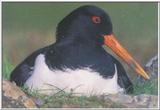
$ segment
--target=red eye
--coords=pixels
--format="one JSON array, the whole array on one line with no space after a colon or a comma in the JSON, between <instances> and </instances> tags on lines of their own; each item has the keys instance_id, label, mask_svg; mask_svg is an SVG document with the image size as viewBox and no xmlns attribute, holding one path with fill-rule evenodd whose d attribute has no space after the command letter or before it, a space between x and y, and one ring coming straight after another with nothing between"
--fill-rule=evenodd
<instances>
[{"instance_id":1,"label":"red eye","mask_svg":"<svg viewBox=\"0 0 160 110\"><path fill-rule=\"evenodd\" d=\"M102 22L101 21L101 20L99 16L92 16L92 21L97 24Z\"/></svg>"}]
</instances>

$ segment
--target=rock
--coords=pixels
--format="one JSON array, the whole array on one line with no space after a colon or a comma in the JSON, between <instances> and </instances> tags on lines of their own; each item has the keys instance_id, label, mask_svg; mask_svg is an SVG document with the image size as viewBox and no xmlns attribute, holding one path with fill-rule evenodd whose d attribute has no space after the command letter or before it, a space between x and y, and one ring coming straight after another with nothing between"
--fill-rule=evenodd
<instances>
[{"instance_id":1,"label":"rock","mask_svg":"<svg viewBox=\"0 0 160 110\"><path fill-rule=\"evenodd\" d=\"M113 102L121 104L121 105L126 107L129 108L157 108L158 106L158 102L157 104L158 100L158 97L156 95L152 95L144 94L134 96L123 94L115 94L117 95L113 95L103 96L104 100L108 100L108 99L112 101Z\"/></svg>"},{"instance_id":2,"label":"rock","mask_svg":"<svg viewBox=\"0 0 160 110\"><path fill-rule=\"evenodd\" d=\"M158 107L158 102L157 104L158 100L158 97L154 95L142 94L141 95L135 96L134 95L133 100L134 98L133 103L135 103L140 106L140 105L145 107L150 108Z\"/></svg>"},{"instance_id":3,"label":"rock","mask_svg":"<svg viewBox=\"0 0 160 110\"><path fill-rule=\"evenodd\" d=\"M32 97L33 100L39 108L41 106L45 103L45 101L39 98L36 98Z\"/></svg>"},{"instance_id":4,"label":"rock","mask_svg":"<svg viewBox=\"0 0 160 110\"><path fill-rule=\"evenodd\" d=\"M157 79L158 75L158 55L157 55L153 57L147 62L147 63L144 68L146 72L147 72L150 77L150 80ZM147 81L145 79L140 76L138 76L137 79L138 82L142 82ZM149 81L149 80L148 79L148 81Z\"/></svg>"},{"instance_id":5,"label":"rock","mask_svg":"<svg viewBox=\"0 0 160 110\"><path fill-rule=\"evenodd\" d=\"M62 108L80 108L80 105L74 104L66 104L62 105Z\"/></svg>"},{"instance_id":6,"label":"rock","mask_svg":"<svg viewBox=\"0 0 160 110\"><path fill-rule=\"evenodd\" d=\"M147 64L145 66L145 70L150 73L150 77L153 78L157 78L158 76L158 55L155 56L149 60Z\"/></svg>"},{"instance_id":7,"label":"rock","mask_svg":"<svg viewBox=\"0 0 160 110\"><path fill-rule=\"evenodd\" d=\"M133 101L132 97L128 95L122 94L117 94L113 95L109 95L105 98L108 98L114 102L119 102L128 103L132 103Z\"/></svg>"},{"instance_id":8,"label":"rock","mask_svg":"<svg viewBox=\"0 0 160 110\"><path fill-rule=\"evenodd\" d=\"M3 98L2 103L2 107L5 108L25 108L24 104L21 102L17 100L15 100L9 97L7 97L3 95L2 96L2 100Z\"/></svg>"},{"instance_id":9,"label":"rock","mask_svg":"<svg viewBox=\"0 0 160 110\"><path fill-rule=\"evenodd\" d=\"M36 108L36 105L33 100L26 95L21 89L14 84L6 80L3 80L2 85L2 89L3 87L2 92L2 99L3 97L2 103L2 107L8 108L6 107L15 108L23 108L21 107L25 108L23 107L28 108Z\"/></svg>"}]
</instances>

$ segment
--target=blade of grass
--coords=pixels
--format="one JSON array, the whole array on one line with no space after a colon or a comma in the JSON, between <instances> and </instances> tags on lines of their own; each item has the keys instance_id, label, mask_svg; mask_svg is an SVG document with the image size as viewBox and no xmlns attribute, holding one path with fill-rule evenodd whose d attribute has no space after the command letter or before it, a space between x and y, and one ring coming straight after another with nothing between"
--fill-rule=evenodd
<instances>
[{"instance_id":1,"label":"blade of grass","mask_svg":"<svg viewBox=\"0 0 160 110\"><path fill-rule=\"evenodd\" d=\"M9 80L12 69L13 71L13 66L10 61L5 55L3 58L3 66L2 71L3 73L2 74L3 78Z\"/></svg>"}]
</instances>

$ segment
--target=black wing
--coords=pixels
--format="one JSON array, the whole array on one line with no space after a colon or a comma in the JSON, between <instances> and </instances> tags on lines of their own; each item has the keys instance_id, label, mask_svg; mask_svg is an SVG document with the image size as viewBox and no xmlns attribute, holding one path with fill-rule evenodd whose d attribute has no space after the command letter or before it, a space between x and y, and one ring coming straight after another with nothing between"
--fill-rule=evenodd
<instances>
[{"instance_id":1,"label":"black wing","mask_svg":"<svg viewBox=\"0 0 160 110\"><path fill-rule=\"evenodd\" d=\"M118 85L119 83L120 87L125 88L126 93L132 93L133 91L133 85L131 81L127 75L125 70L121 64L117 59L113 58L115 63L117 66L118 80Z\"/></svg>"},{"instance_id":2,"label":"black wing","mask_svg":"<svg viewBox=\"0 0 160 110\"><path fill-rule=\"evenodd\" d=\"M43 48L36 51L29 56L21 63L13 70L10 77L10 81L14 81L18 86L23 86L26 81L32 74L32 72L34 68L34 64L37 56L41 53L45 54L44 53L49 47L50 46Z\"/></svg>"}]
</instances>

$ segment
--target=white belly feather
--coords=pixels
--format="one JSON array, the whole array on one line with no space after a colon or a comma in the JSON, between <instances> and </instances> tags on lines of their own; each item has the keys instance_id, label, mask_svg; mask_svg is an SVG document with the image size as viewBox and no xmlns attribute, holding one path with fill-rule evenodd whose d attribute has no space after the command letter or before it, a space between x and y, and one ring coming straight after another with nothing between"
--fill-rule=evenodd
<instances>
[{"instance_id":1,"label":"white belly feather","mask_svg":"<svg viewBox=\"0 0 160 110\"><path fill-rule=\"evenodd\" d=\"M71 91L78 94L87 95L93 95L110 94L114 94L120 92L121 92L124 90L118 85L117 80L117 68L115 64L115 73L113 77L109 79L105 79L96 72L92 71L90 68L78 69L77 70L65 69L65 71L56 70L52 70L52 71L48 68L45 62L45 58L43 54L39 54L36 59L35 64L34 70L32 76L27 80L25 84L32 90L36 90L40 92L38 93L41 93L49 95L53 94L60 90L65 90L63 91L69 92Z\"/></svg>"}]
</instances>

